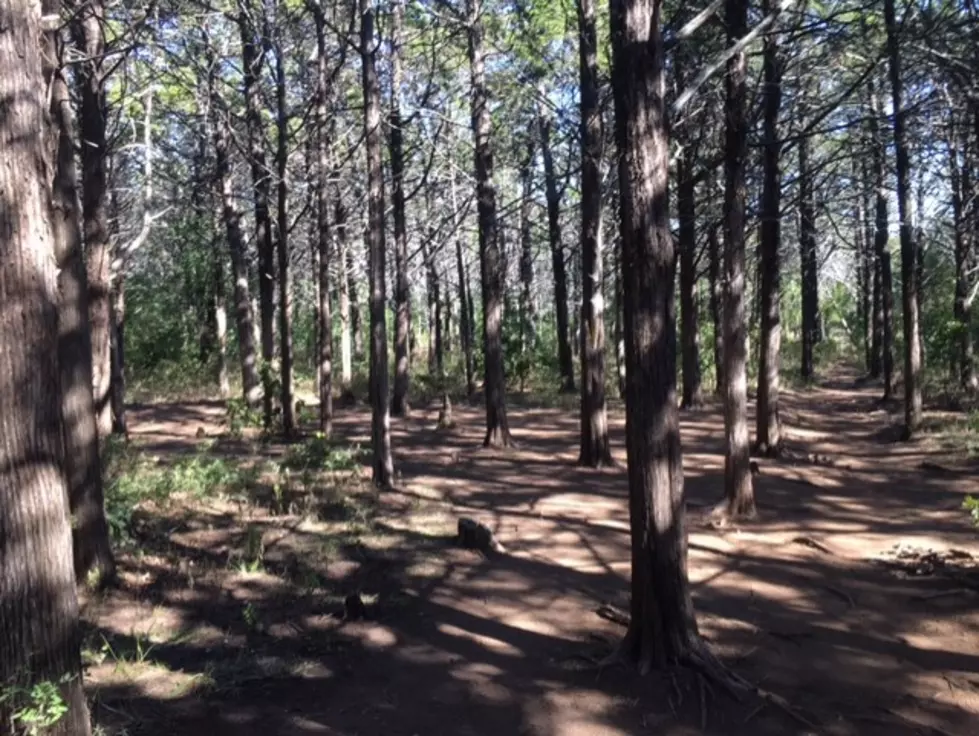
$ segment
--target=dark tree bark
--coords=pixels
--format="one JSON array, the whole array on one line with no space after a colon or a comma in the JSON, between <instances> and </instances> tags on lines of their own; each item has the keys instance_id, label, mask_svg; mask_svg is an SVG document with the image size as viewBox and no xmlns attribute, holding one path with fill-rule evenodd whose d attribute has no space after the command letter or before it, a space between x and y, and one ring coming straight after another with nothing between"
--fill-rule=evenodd
<instances>
[{"instance_id":1,"label":"dark tree bark","mask_svg":"<svg viewBox=\"0 0 979 736\"><path fill-rule=\"evenodd\" d=\"M278 30L273 33L267 30L265 34L268 39L268 47L275 57L277 145L275 157L277 188L276 252L277 256L279 299L280 383L280 398L282 414L282 429L285 437L292 437L296 431L295 407L293 389L293 361L291 288L288 205L288 155L289 115L286 98L285 60L283 56L283 46Z\"/></svg>"},{"instance_id":2,"label":"dark tree bark","mask_svg":"<svg viewBox=\"0 0 979 736\"><path fill-rule=\"evenodd\" d=\"M471 298L467 284L468 280L463 255L462 242L457 238L456 243L456 258L459 289L460 318L460 335L461 347L463 352L467 386L467 396L472 397L475 392L474 331L471 306L470 302Z\"/></svg>"},{"instance_id":3,"label":"dark tree bark","mask_svg":"<svg viewBox=\"0 0 979 736\"><path fill-rule=\"evenodd\" d=\"M668 224L668 144L663 95L663 52L660 34L660 0L613 0L610 7L613 62L612 78L619 154L620 217L627 373L626 400L626 426L632 558L631 609L630 625L620 653L642 671L688 660L701 648L688 580L682 461L676 390L676 334L674 297L675 251Z\"/></svg>"},{"instance_id":4,"label":"dark tree bark","mask_svg":"<svg viewBox=\"0 0 979 736\"><path fill-rule=\"evenodd\" d=\"M62 49L57 30L45 33L45 78L51 92L51 145L55 170L52 193L54 253L58 269L59 306L58 311L58 350L65 449L64 471L68 489L72 526L74 569L77 580L85 581L91 574L99 585L109 583L115 578L115 563L105 517L102 473L92 385L92 349L89 328L87 283L77 203L78 180L75 164L73 121L70 94L61 63ZM57 4L46 0L45 15L58 12Z\"/></svg>"},{"instance_id":5,"label":"dark tree bark","mask_svg":"<svg viewBox=\"0 0 979 736\"><path fill-rule=\"evenodd\" d=\"M574 375L572 349L569 334L568 293L568 280L560 222L560 198L550 141L553 121L549 114L543 112L538 120L544 170L548 226L548 239L551 255L557 328L558 356L563 392L574 392Z\"/></svg>"},{"instance_id":6,"label":"dark tree bark","mask_svg":"<svg viewBox=\"0 0 979 736\"><path fill-rule=\"evenodd\" d=\"M900 50L894 0L884 0L884 8L893 114L893 132L896 157L897 193L901 250L902 299L904 331L904 338L905 439L911 439L919 427L922 415L921 368L922 362L918 302L919 281L916 265L919 245L915 241L910 222L910 183L911 169L907 146L905 126L906 111L903 106L903 85Z\"/></svg>"},{"instance_id":7,"label":"dark tree bark","mask_svg":"<svg viewBox=\"0 0 979 736\"><path fill-rule=\"evenodd\" d=\"M696 288L697 254L696 231L696 197L692 163L685 155L677 164L677 212L679 223L678 242L680 270L681 349L682 381L681 408L696 408L703 403L700 363L698 305Z\"/></svg>"},{"instance_id":8,"label":"dark tree bark","mask_svg":"<svg viewBox=\"0 0 979 736\"><path fill-rule=\"evenodd\" d=\"M963 131L956 125L954 111L951 116L948 151L949 167L951 178L954 237L955 287L954 316L958 324L958 339L953 348L951 364L956 368L957 378L962 389L971 393L977 387L973 341L972 336L969 270L973 267L974 259L972 249L973 234L967 231L969 223L964 204L972 199L970 168L967 161L967 144L967 128Z\"/></svg>"},{"instance_id":9,"label":"dark tree bark","mask_svg":"<svg viewBox=\"0 0 979 736\"><path fill-rule=\"evenodd\" d=\"M366 234L369 259L370 311L370 397L372 413L373 483L380 488L391 488L394 478L394 472L391 445L388 388L388 352L386 312L386 289L384 211L384 187L382 165L382 142L380 92L375 62L377 44L374 37L375 11L372 0L360 0L362 79L365 113L365 143L367 159L368 221Z\"/></svg>"},{"instance_id":10,"label":"dark tree bark","mask_svg":"<svg viewBox=\"0 0 979 736\"><path fill-rule=\"evenodd\" d=\"M581 208L582 218L581 241L582 264L581 333L581 415L579 464L594 467L613 464L609 442L605 392L605 356L604 285L601 246L602 215L601 189L602 123L599 99L595 0L578 0L579 38L581 172Z\"/></svg>"},{"instance_id":11,"label":"dark tree bark","mask_svg":"<svg viewBox=\"0 0 979 736\"><path fill-rule=\"evenodd\" d=\"M712 348L715 370L715 392L720 396L724 395L725 388L723 346L723 322L724 278L721 267L722 251L718 232L721 223L712 223L708 230L708 269L709 307L713 329L713 343ZM713 186L708 188L713 191Z\"/></svg>"},{"instance_id":12,"label":"dark tree bark","mask_svg":"<svg viewBox=\"0 0 979 736\"><path fill-rule=\"evenodd\" d=\"M76 79L79 95L79 128L82 171L82 215L88 288L89 319L92 348L93 391L99 436L104 439L112 432L111 397L111 339L110 268L112 257L109 231L107 174L108 143L106 138L107 110L104 54L105 48L104 24L105 10L103 0L80 0L72 5L71 31L75 44L86 60L78 65Z\"/></svg>"},{"instance_id":13,"label":"dark tree bark","mask_svg":"<svg viewBox=\"0 0 979 736\"><path fill-rule=\"evenodd\" d=\"M880 103L871 80L869 95L870 99L869 132L871 140L874 178L876 193L874 246L880 274L881 333L882 341L881 346L884 389L883 400L890 400L893 395L893 302L891 256L888 244L888 195L885 179L885 144L879 129Z\"/></svg>"},{"instance_id":14,"label":"dark tree bark","mask_svg":"<svg viewBox=\"0 0 979 736\"><path fill-rule=\"evenodd\" d=\"M875 185L871 180L870 170L867 165L867 157L862 155L860 163L860 173L862 185L861 203L864 215L863 224L864 231L863 238L866 250L867 267L870 295L869 318L870 322L869 329L870 334L868 371L869 377L876 379L881 376L883 360L882 352L883 340L883 312L881 274L881 266L875 246L875 217L872 213L875 207L874 200ZM872 147L870 152L872 157Z\"/></svg>"},{"instance_id":15,"label":"dark tree bark","mask_svg":"<svg viewBox=\"0 0 979 736\"><path fill-rule=\"evenodd\" d=\"M112 419L112 430L114 434L126 436L128 432L126 420L124 399L126 383L125 374L125 280L123 272L118 272L116 276L116 282L111 292L110 316L112 325L110 345L110 400Z\"/></svg>"},{"instance_id":16,"label":"dark tree bark","mask_svg":"<svg viewBox=\"0 0 979 736\"><path fill-rule=\"evenodd\" d=\"M227 298L225 280L225 263L221 250L221 239L220 235L221 225L220 213L211 200L213 215L213 226L214 236L212 244L212 295L215 330L215 339L216 355L215 374L221 398L227 398L230 394L230 383L228 374L227 355Z\"/></svg>"},{"instance_id":17,"label":"dark tree bark","mask_svg":"<svg viewBox=\"0 0 979 736\"><path fill-rule=\"evenodd\" d=\"M51 149L58 131L47 131L49 100L42 59L41 5L20 0L0 0L0 100L4 100L0 123L0 148L4 159L0 171L0 361L0 683L6 692L14 685L28 689L41 682L56 682L68 710L47 734L89 736L90 728L79 653L80 636L68 502L71 487L66 479L64 412L68 404L62 400L62 382L68 373L59 369L59 356L66 344L67 315L64 297L60 297L56 262L66 249L64 242L56 254L55 237L62 235L63 220L52 227L52 218L65 216L62 186L68 182L57 175L55 194L57 212L52 212ZM6 734L15 710L29 703L16 699L0 703L0 720ZM67 280L78 290L77 268ZM72 309L77 310L79 297L76 293ZM83 333L83 317L75 315Z\"/></svg>"},{"instance_id":18,"label":"dark tree bark","mask_svg":"<svg viewBox=\"0 0 979 736\"><path fill-rule=\"evenodd\" d=\"M327 28L325 14L318 2L313 7L317 38L317 98L316 102L317 134L317 210L316 247L317 311L319 423L320 430L327 439L332 435L333 410L332 397L333 368L332 363L332 319L330 293L331 243L332 237L330 217L334 209L330 194L332 169L330 157L330 137L328 105L331 97L330 78L326 37ZM343 317L345 307L349 316L349 303L342 303L346 295L345 278L341 277L341 303L342 327L346 329L348 325ZM346 352L344 356L349 362L349 333L347 333Z\"/></svg>"},{"instance_id":19,"label":"dark tree bark","mask_svg":"<svg viewBox=\"0 0 979 736\"><path fill-rule=\"evenodd\" d=\"M475 170L477 186L477 204L483 311L484 367L484 389L486 409L486 425L485 446L508 446L512 444L507 418L503 344L502 339L503 279L497 228L496 195L493 179L493 153L490 139L491 123L484 67L483 24L480 0L467 0L466 7L468 26L468 51L471 75L471 121L475 145Z\"/></svg>"},{"instance_id":20,"label":"dark tree bark","mask_svg":"<svg viewBox=\"0 0 979 736\"><path fill-rule=\"evenodd\" d=\"M800 372L804 381L811 381L814 377L814 347L819 341L820 326L818 288L818 266L816 236L815 207L812 176L809 164L809 144L807 136L803 135L798 142L800 237L802 343ZM800 119L805 120L805 114L800 112Z\"/></svg>"},{"instance_id":21,"label":"dark tree bark","mask_svg":"<svg viewBox=\"0 0 979 736\"><path fill-rule=\"evenodd\" d=\"M409 352L409 337L411 326L410 303L410 290L408 278L408 256L404 182L403 124L400 108L400 91L403 81L401 51L404 5L403 0L394 0L392 8L392 23L390 45L392 76L392 90L389 120L390 132L389 142L390 146L395 253L395 377L391 411L393 415L403 417L409 413L408 396L410 375Z\"/></svg>"},{"instance_id":22,"label":"dark tree bark","mask_svg":"<svg viewBox=\"0 0 979 736\"><path fill-rule=\"evenodd\" d=\"M731 517L750 516L756 513L750 463L747 418L747 334L745 308L745 227L747 143L746 98L746 56L744 50L734 55L727 64L726 91L724 272L726 277L723 317L725 380L725 503L722 512ZM732 46L747 33L747 0L725 0L725 14L728 47Z\"/></svg>"},{"instance_id":23,"label":"dark tree bark","mask_svg":"<svg viewBox=\"0 0 979 736\"><path fill-rule=\"evenodd\" d=\"M534 277L533 260L532 216L533 164L535 152L535 142L533 136L528 136L528 140L526 156L521 163L520 173L521 187L520 220L520 244L521 248L520 267L521 290L520 295L521 330L521 350L525 359L532 352L536 342L535 331L536 319L533 286Z\"/></svg>"},{"instance_id":24,"label":"dark tree bark","mask_svg":"<svg viewBox=\"0 0 979 736\"><path fill-rule=\"evenodd\" d=\"M780 229L781 189L779 118L782 92L781 88L782 66L779 57L778 30L773 28L766 36L764 43L763 72L764 76L763 177L759 271L760 281L760 313L761 318L756 416L756 430L755 449L760 455L777 456L781 450L782 438L779 408L780 351L781 343L780 306L781 291ZM763 0L762 13L766 16L773 12L774 0Z\"/></svg>"},{"instance_id":25,"label":"dark tree bark","mask_svg":"<svg viewBox=\"0 0 979 736\"><path fill-rule=\"evenodd\" d=\"M251 0L238 0L239 4L237 20L242 43L242 74L249 161L251 168L258 261L259 304L262 364L260 368L263 390L263 422L266 429L271 428L273 419L273 395L272 366L274 354L275 270L276 250L273 242L270 209L270 196L271 178L266 162L264 125L262 119L260 92L259 88L262 71L262 39L258 38L254 17L255 9Z\"/></svg>"},{"instance_id":26,"label":"dark tree bark","mask_svg":"<svg viewBox=\"0 0 979 736\"><path fill-rule=\"evenodd\" d=\"M336 236L338 271L340 276L339 299L341 338L341 382L344 388L349 387L352 377L353 355L359 356L363 353L359 306L356 283L353 277L354 266L347 239L347 210L339 191L334 192L334 217Z\"/></svg>"},{"instance_id":27,"label":"dark tree bark","mask_svg":"<svg viewBox=\"0 0 979 736\"><path fill-rule=\"evenodd\" d=\"M859 272L858 291L859 328L864 349L865 366L869 376L872 370L873 360L873 268L874 264L871 245L867 238L867 222L868 216L864 193L866 178L863 174L861 165L854 161L853 182L860 190L854 202L856 252L855 257Z\"/></svg>"}]
</instances>

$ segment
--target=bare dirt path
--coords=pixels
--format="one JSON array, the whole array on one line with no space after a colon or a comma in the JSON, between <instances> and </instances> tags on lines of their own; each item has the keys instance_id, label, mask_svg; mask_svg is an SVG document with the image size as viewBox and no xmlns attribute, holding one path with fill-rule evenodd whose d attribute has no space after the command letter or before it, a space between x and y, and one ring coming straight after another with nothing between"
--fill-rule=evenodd
<instances>
[{"instance_id":1,"label":"bare dirt path","mask_svg":"<svg viewBox=\"0 0 979 736\"><path fill-rule=\"evenodd\" d=\"M476 408L455 408L456 428L437 432L434 409L393 424L401 489L371 502L368 534L328 540L321 528L279 518L264 574L229 570L219 551L244 532L234 509L216 504L212 514L176 525L157 564L124 562L144 582L90 603L86 615L95 627L123 638L151 618L187 634L156 644L146 673L121 678L104 663L88 676L106 719L133 734L403 734L575 736L579 734L979 734L979 577L972 568L979 537L960 508L965 494L979 492L975 474L961 458L946 457L932 439L896 444L892 417L875 403L876 392L842 376L816 389L787 393L782 416L789 429L787 459L759 462L759 520L719 530L706 525L699 510L722 493L721 420L715 406L683 417L684 463L690 501L690 567L701 630L719 656L740 675L785 699L793 712L748 698L741 704L694 678L657 673L643 678L619 668L596 669L586 658L604 655L624 630L595 613L603 604L626 609L630 547L624 471L576 469L576 414L513 401L510 419L520 448L503 452L478 449L483 414ZM158 453L177 452L219 431L220 408L198 404L139 408L133 420L133 440ZM449 543L461 514L487 522L508 551L489 560ZM367 412L342 412L337 432L351 442L368 442ZM302 587L294 570L331 544L318 584ZM370 602L368 620L344 621L337 602L352 592ZM612 411L613 443L624 463L621 411ZM192 583L176 574L190 557L202 572ZM262 626L242 623L249 606L261 612ZM272 523L259 513L253 524Z\"/></svg>"}]
</instances>

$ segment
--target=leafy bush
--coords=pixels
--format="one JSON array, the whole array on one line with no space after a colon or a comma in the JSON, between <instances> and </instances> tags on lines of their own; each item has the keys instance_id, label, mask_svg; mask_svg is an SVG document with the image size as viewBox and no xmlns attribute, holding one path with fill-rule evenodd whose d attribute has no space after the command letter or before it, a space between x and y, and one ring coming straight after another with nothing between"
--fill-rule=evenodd
<instances>
[{"instance_id":1,"label":"leafy bush","mask_svg":"<svg viewBox=\"0 0 979 736\"><path fill-rule=\"evenodd\" d=\"M363 454L359 445L341 445L329 439L321 432L317 432L304 442L291 448L283 462L283 467L292 470L323 470L331 472L347 472L356 468Z\"/></svg>"},{"instance_id":2,"label":"leafy bush","mask_svg":"<svg viewBox=\"0 0 979 736\"><path fill-rule=\"evenodd\" d=\"M979 527L979 498L968 495L963 503L963 508L969 512L972 522L975 526Z\"/></svg>"},{"instance_id":3,"label":"leafy bush","mask_svg":"<svg viewBox=\"0 0 979 736\"><path fill-rule=\"evenodd\" d=\"M0 706L5 706L10 713L10 727L12 733L21 733L30 736L39 736L58 724L69 710L61 694L59 683L44 681L28 687L14 683L4 685L0 690ZM67 676L60 684L70 682L71 676Z\"/></svg>"}]
</instances>

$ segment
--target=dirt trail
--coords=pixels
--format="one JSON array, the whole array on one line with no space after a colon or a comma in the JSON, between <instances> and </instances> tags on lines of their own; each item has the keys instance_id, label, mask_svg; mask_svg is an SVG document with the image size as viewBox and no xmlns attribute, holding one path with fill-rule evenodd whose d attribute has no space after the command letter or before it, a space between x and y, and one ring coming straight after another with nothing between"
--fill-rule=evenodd
<instances>
[{"instance_id":1,"label":"dirt trail","mask_svg":"<svg viewBox=\"0 0 979 736\"><path fill-rule=\"evenodd\" d=\"M876 407L876 392L842 377L822 387L783 396L790 458L761 462L756 489L761 511L759 520L716 531L697 512L722 492L722 424L716 406L683 415L684 466L690 504L690 569L701 630L719 656L743 677L791 702L796 714L756 701L738 703L689 677L655 674L643 678L617 667L597 670L582 656L600 657L624 630L595 613L604 602L626 609L630 543L623 470L592 471L575 468L578 423L575 413L512 403L510 421L520 448L504 452L480 450L482 412L457 406L455 429L437 432L435 409L395 422L394 445L403 488L375 503L371 524L383 542L368 550L359 542L340 548L325 567L330 596L299 592L279 574L233 574L206 563L210 548L241 528L227 507L174 533L168 559L138 568L150 587L184 557L196 557L203 572L195 586L173 583L152 596L124 590L90 606L87 615L93 623L120 636L150 615L194 636L161 644L152 653L160 665L140 677L118 678L98 669L88 680L105 707L103 715L135 734L403 734L575 736L589 734L973 734L979 732L979 580L972 567L979 540L960 507L965 493L979 492L974 473L944 470L962 462L944 456L933 440L893 443L892 416ZM198 442L197 426L216 434L220 410L199 404L139 408L132 423L134 440L164 454ZM489 560L447 543L461 514L487 522L508 552ZM337 596L353 591L377 596L369 621L344 621L336 616ZM342 412L337 431L349 441L369 442L368 413ZM234 688L180 689L175 674L216 678L235 671ZM297 521L281 544L301 559L317 538ZM241 630L242 601L255 602L267 623L258 630ZM611 412L613 444L624 464L622 411Z\"/></svg>"}]
</instances>

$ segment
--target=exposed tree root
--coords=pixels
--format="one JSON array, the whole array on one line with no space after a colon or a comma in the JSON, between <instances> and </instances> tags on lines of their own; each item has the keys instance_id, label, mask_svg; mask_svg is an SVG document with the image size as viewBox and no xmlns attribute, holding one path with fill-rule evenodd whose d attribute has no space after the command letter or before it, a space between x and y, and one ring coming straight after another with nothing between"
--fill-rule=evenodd
<instances>
[{"instance_id":1,"label":"exposed tree root","mask_svg":"<svg viewBox=\"0 0 979 736\"><path fill-rule=\"evenodd\" d=\"M807 536L798 536L791 540L792 543L799 544L818 550L826 554L833 555L834 553L826 546Z\"/></svg>"},{"instance_id":2,"label":"exposed tree root","mask_svg":"<svg viewBox=\"0 0 979 736\"><path fill-rule=\"evenodd\" d=\"M595 611L600 617L625 627L628 627L630 623L630 616L626 613L614 607L608 603L604 603Z\"/></svg>"},{"instance_id":3,"label":"exposed tree root","mask_svg":"<svg viewBox=\"0 0 979 736\"><path fill-rule=\"evenodd\" d=\"M836 595L845 601L851 608L855 607L855 602L851 596L843 590L830 585L821 585L824 589Z\"/></svg>"}]
</instances>

